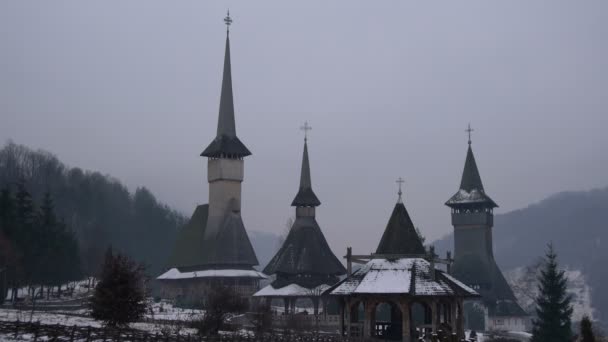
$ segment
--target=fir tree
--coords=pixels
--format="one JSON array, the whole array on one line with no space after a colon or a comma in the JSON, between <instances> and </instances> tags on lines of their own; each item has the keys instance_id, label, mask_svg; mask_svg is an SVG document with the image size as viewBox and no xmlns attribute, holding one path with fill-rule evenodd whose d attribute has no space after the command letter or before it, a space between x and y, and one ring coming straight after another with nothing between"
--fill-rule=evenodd
<instances>
[{"instance_id":1,"label":"fir tree","mask_svg":"<svg viewBox=\"0 0 608 342\"><path fill-rule=\"evenodd\" d=\"M145 314L147 307L145 299L145 283L143 273L143 267L136 264L125 256L121 254L114 255L110 247L106 253L99 281L90 300L90 305L92 317L98 320L104 321L108 326L122 326L140 319Z\"/></svg>"},{"instance_id":2,"label":"fir tree","mask_svg":"<svg viewBox=\"0 0 608 342\"><path fill-rule=\"evenodd\" d=\"M33 274L32 270L35 263L34 250L32 241L35 237L34 230L35 211L32 197L26 188L24 179L20 179L17 183L17 189L14 200L14 229L13 236L10 237L14 244L19 255L14 276L11 280L13 288L13 293L16 293L18 287L28 283L31 279Z\"/></svg>"},{"instance_id":3,"label":"fir tree","mask_svg":"<svg viewBox=\"0 0 608 342\"><path fill-rule=\"evenodd\" d=\"M595 342L596 340L593 332L592 323L589 317L585 315L582 319L580 325L580 333L581 337L580 341L583 342Z\"/></svg>"},{"instance_id":4,"label":"fir tree","mask_svg":"<svg viewBox=\"0 0 608 342\"><path fill-rule=\"evenodd\" d=\"M552 244L549 244L544 267L539 278L539 295L536 300L536 310L537 318L533 322L533 331L532 342L568 342L572 340L571 317L573 310L570 304L571 298L566 292L567 285L567 281L563 270L558 270L557 256L553 248Z\"/></svg>"}]
</instances>

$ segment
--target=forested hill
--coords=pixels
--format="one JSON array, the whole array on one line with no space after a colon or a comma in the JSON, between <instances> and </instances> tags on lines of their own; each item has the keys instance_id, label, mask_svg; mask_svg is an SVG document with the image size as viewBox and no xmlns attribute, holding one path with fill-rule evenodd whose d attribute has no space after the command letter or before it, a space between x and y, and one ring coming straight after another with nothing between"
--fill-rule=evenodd
<instances>
[{"instance_id":1,"label":"forested hill","mask_svg":"<svg viewBox=\"0 0 608 342\"><path fill-rule=\"evenodd\" d=\"M608 248L602 245L608 243L608 187L586 192L566 192L557 194L526 208L495 216L495 226L493 231L494 255L503 272L520 266L529 266L544 254L547 243L552 242L556 249L560 263L565 266L582 271L591 287L592 305L599 310L596 317L605 322L608 318L608 293L604 290L608 281ZM439 251L453 250L453 236L450 235L434 243Z\"/></svg>"},{"instance_id":2,"label":"forested hill","mask_svg":"<svg viewBox=\"0 0 608 342\"><path fill-rule=\"evenodd\" d=\"M16 183L23 181L27 189L31 193L35 203L40 203L45 193L49 193L53 199L57 216L64 219L67 226L75 232L80 245L82 266L85 272L91 274L100 263L104 251L109 245L127 254L146 265L148 274L156 276L164 266L173 243L177 231L186 220L182 215L156 200L153 194L144 187L137 188L134 193L130 193L126 187L117 180L109 176L66 166L49 152L39 150L35 151L27 147L9 142L0 151L0 188L14 188Z\"/></svg>"}]
</instances>

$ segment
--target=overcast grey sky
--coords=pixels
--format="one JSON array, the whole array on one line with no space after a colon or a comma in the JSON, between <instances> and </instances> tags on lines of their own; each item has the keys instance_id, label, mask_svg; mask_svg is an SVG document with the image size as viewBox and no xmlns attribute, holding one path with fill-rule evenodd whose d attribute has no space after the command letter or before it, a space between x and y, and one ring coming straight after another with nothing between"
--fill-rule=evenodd
<instances>
[{"instance_id":1,"label":"overcast grey sky","mask_svg":"<svg viewBox=\"0 0 608 342\"><path fill-rule=\"evenodd\" d=\"M198 156L215 135L226 30L222 20L229 6L232 15L231 42L237 133L254 155L246 159L242 212L247 229L280 233L293 209L289 206L298 186L303 137L298 127L307 119L313 127L309 142L313 187L322 202L317 218L334 251L341 256L348 244L358 253L374 251L396 200L396 178L405 177L404 201L414 222L431 241L451 231L449 211L443 204L458 188L466 151L466 126L469 121L474 127L473 146L486 190L500 206L498 212L514 211L557 191L586 189L608 185L608 2L604 0L576 1L299 1L121 1L38 1L4 0L0 2L0 138L51 151L68 164L113 175L131 187L148 186L158 198L190 216L196 204L207 202L206 161Z\"/></svg>"}]
</instances>

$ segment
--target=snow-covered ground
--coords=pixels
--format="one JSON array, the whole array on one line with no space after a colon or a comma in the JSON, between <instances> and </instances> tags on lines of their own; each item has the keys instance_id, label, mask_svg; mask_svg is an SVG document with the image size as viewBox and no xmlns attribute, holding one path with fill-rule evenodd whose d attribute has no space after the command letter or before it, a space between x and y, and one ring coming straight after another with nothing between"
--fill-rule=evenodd
<instances>
[{"instance_id":1,"label":"snow-covered ground","mask_svg":"<svg viewBox=\"0 0 608 342\"><path fill-rule=\"evenodd\" d=\"M146 315L147 318L159 320L173 320L186 321L201 318L204 313L204 310L190 309L185 309L174 307L172 303L167 301L162 301L158 303L152 303L150 306L152 312Z\"/></svg>"},{"instance_id":2,"label":"snow-covered ground","mask_svg":"<svg viewBox=\"0 0 608 342\"><path fill-rule=\"evenodd\" d=\"M88 312L84 310L77 315L57 312L35 312L11 309L0 309L0 321L8 321L39 322L42 324L58 324L66 326L89 326L97 328L102 327L102 323L88 316ZM194 334L196 330L185 328L182 322L178 325L176 320L176 324L167 324L155 322L140 322L129 324L130 328L146 331L152 334L157 332L161 333L166 332L185 334ZM29 340L28 334L24 334L21 338L25 341ZM4 341L7 337L0 334L0 341ZM171 317L179 317L179 313Z\"/></svg>"},{"instance_id":3,"label":"snow-covered ground","mask_svg":"<svg viewBox=\"0 0 608 342\"><path fill-rule=\"evenodd\" d=\"M531 334L524 332L505 332L504 335L510 338L518 339L522 341L527 341L531 338ZM477 332L479 333L476 333L477 338L477 342L482 342L489 341L491 337L488 335L483 333ZM465 336L468 340L470 337L470 331L466 331Z\"/></svg>"}]
</instances>

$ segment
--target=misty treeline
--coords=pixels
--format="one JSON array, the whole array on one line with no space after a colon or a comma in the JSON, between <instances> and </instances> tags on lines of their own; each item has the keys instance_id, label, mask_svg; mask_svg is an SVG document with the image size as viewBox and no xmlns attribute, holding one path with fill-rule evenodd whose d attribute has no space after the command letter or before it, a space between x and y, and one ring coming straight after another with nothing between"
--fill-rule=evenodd
<instances>
[{"instance_id":1,"label":"misty treeline","mask_svg":"<svg viewBox=\"0 0 608 342\"><path fill-rule=\"evenodd\" d=\"M60 227L74 237L77 244L81 276L95 276L99 271L105 251L109 246L144 264L149 276L156 276L164 267L178 230L186 220L181 214L158 202L150 191L144 187L138 188L133 194L117 180L97 172L84 171L79 168L68 167L49 152L31 149L22 145L9 142L0 151L0 188L11 193L16 201L20 186L31 195L33 216L39 217L47 198L52 205L52 211ZM34 248L37 239L42 239L41 235L34 234L27 243L19 247L25 250Z\"/></svg>"},{"instance_id":2,"label":"misty treeline","mask_svg":"<svg viewBox=\"0 0 608 342\"><path fill-rule=\"evenodd\" d=\"M50 289L68 282L80 279L81 275L80 260L78 244L74 235L61 220L57 219L49 192L45 194L40 205L36 206L22 181L16 183L14 195L7 186L0 191L0 262L4 271L3 283L0 287L5 289L9 287L13 289L11 299L16 300L17 289L23 286L29 286L32 296L37 288L41 295L46 285L47 297L50 293ZM2 291L0 295L6 296L6 292Z\"/></svg>"}]
</instances>

